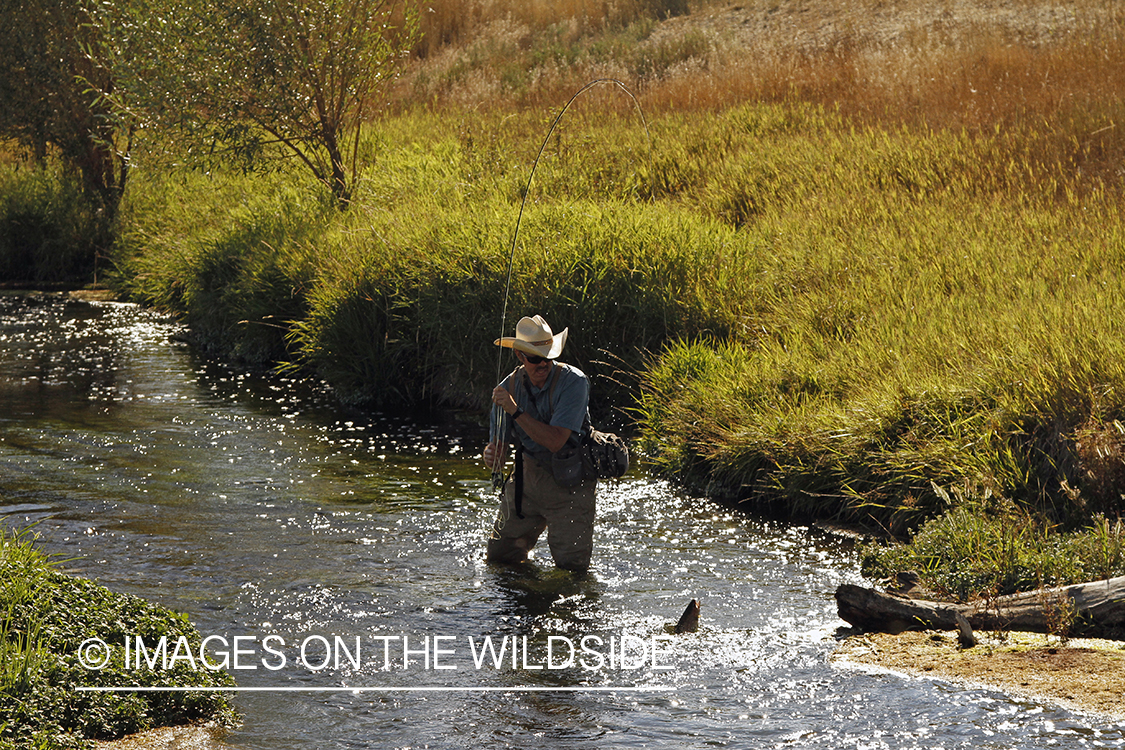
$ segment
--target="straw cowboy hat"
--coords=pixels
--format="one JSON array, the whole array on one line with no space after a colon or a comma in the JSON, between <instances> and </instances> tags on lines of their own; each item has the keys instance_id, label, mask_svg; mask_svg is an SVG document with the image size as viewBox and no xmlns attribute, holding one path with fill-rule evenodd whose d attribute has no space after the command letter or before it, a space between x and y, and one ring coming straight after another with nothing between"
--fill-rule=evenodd
<instances>
[{"instance_id":1,"label":"straw cowboy hat","mask_svg":"<svg viewBox=\"0 0 1125 750\"><path fill-rule=\"evenodd\" d=\"M567 338L568 328L555 335L548 323L541 316L537 315L533 317L524 317L516 324L516 337L503 337L493 342L499 346L550 359L555 359L561 354Z\"/></svg>"}]
</instances>

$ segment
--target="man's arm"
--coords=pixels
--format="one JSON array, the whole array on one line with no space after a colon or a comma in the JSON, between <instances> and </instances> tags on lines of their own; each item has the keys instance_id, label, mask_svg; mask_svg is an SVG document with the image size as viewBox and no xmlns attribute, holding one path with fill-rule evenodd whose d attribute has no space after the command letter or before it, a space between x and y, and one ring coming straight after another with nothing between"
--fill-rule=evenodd
<instances>
[{"instance_id":1,"label":"man's arm","mask_svg":"<svg viewBox=\"0 0 1125 750\"><path fill-rule=\"evenodd\" d=\"M527 434L533 441L546 448L553 453L564 447L573 431L565 428L546 424L532 417L525 412L520 415L515 421Z\"/></svg>"},{"instance_id":2,"label":"man's arm","mask_svg":"<svg viewBox=\"0 0 1125 750\"><path fill-rule=\"evenodd\" d=\"M573 432L569 429L544 423L524 412L519 415L515 421L524 431L530 439L552 452L556 452L564 446ZM493 392L493 402L498 405L510 416L517 412L518 407L511 393L501 386L497 386Z\"/></svg>"}]
</instances>

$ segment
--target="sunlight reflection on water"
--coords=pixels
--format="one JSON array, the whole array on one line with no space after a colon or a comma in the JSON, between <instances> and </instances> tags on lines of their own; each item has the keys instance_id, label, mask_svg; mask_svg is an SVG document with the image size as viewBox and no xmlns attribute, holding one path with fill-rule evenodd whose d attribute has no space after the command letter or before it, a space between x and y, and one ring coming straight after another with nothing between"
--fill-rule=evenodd
<instances>
[{"instance_id":1,"label":"sunlight reflection on water","mask_svg":"<svg viewBox=\"0 0 1125 750\"><path fill-rule=\"evenodd\" d=\"M488 688L641 685L669 691L624 693L257 693L238 696L246 722L226 739L239 748L406 747L625 747L994 748L1123 746L1124 731L1050 707L937 682L835 667L827 662L839 627L832 595L838 583L860 581L850 545L807 528L767 521L685 494L640 472L601 487L595 569L586 581L555 573L544 546L537 564L522 572L493 568L481 559L495 500L475 457L482 433L475 424L427 424L339 410L322 387L236 371L200 359L177 339L177 325L135 306L69 301L62 296L0 296L0 510L10 526L36 522L45 547L74 559L66 567L108 585L186 611L204 635L281 637L287 666L239 671L240 686L347 686ZM550 639L659 639L693 596L703 600L701 629L665 641L658 668L537 669ZM299 658L304 639L336 637L365 651L358 663L313 670ZM383 658L407 639L414 649L434 636L449 636L451 670L437 670ZM475 666L469 649L486 637L529 645L529 659Z\"/></svg>"}]
</instances>

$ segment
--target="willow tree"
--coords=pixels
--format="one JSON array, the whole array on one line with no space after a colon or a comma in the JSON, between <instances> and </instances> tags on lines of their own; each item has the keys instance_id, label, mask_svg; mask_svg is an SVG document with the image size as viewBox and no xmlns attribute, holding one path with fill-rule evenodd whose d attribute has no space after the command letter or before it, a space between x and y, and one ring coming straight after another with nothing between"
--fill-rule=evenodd
<instances>
[{"instance_id":1,"label":"willow tree","mask_svg":"<svg viewBox=\"0 0 1125 750\"><path fill-rule=\"evenodd\" d=\"M0 0L0 137L20 142L42 160L54 154L79 173L87 194L111 223L126 187L133 125L128 117L122 117L96 92L114 89L112 73L105 62L110 47L95 4L81 0Z\"/></svg>"},{"instance_id":2,"label":"willow tree","mask_svg":"<svg viewBox=\"0 0 1125 750\"><path fill-rule=\"evenodd\" d=\"M114 39L119 40L117 90L106 94L123 110L142 113L154 127L174 126L190 137L179 145L254 159L280 151L298 159L344 208L349 204L358 178L358 148L361 126L380 101L381 88L391 81L417 37L417 10L405 0L190 0L118 0Z\"/></svg>"}]
</instances>

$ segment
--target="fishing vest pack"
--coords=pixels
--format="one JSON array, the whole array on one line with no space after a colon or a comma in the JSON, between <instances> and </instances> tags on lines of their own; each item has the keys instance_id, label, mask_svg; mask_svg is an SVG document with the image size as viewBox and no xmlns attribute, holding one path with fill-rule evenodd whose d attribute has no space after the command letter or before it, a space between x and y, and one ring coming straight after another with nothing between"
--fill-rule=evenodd
<instances>
[{"instance_id":1,"label":"fishing vest pack","mask_svg":"<svg viewBox=\"0 0 1125 750\"><path fill-rule=\"evenodd\" d=\"M625 441L615 434L597 430L586 420L578 438L572 435L565 446L550 456L550 468L555 480L560 486L568 488L576 486L585 480L619 478L625 474L629 466L629 453ZM539 415L544 421L549 422L554 406L554 390L559 378L559 372L552 373L552 381L548 390L545 416L541 404L531 394L525 369L520 365L512 374L513 381L525 388ZM557 363L556 367L568 367L562 363Z\"/></svg>"}]
</instances>

